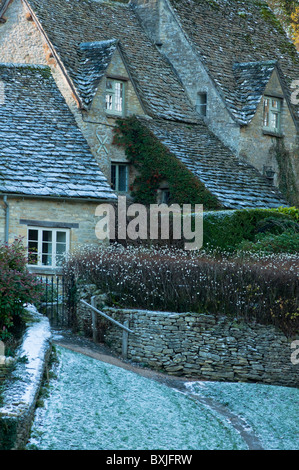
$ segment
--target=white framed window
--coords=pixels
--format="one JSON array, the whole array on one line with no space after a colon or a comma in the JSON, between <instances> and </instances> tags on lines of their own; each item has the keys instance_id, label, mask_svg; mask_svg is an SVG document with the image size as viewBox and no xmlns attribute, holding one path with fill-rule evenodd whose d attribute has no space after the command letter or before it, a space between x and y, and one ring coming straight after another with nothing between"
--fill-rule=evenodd
<instances>
[{"instance_id":1,"label":"white framed window","mask_svg":"<svg viewBox=\"0 0 299 470\"><path fill-rule=\"evenodd\" d=\"M117 192L127 192L128 190L128 182L129 168L128 164L122 163L117 163L113 162L115 163L111 163L111 188Z\"/></svg>"},{"instance_id":2,"label":"white framed window","mask_svg":"<svg viewBox=\"0 0 299 470\"><path fill-rule=\"evenodd\" d=\"M123 115L124 111L124 82L108 78L106 78L106 112L113 114L119 115Z\"/></svg>"},{"instance_id":3,"label":"white framed window","mask_svg":"<svg viewBox=\"0 0 299 470\"><path fill-rule=\"evenodd\" d=\"M207 93L205 92L199 92L197 95L197 99L196 106L197 112L202 116L206 116L207 114Z\"/></svg>"},{"instance_id":4,"label":"white framed window","mask_svg":"<svg viewBox=\"0 0 299 470\"><path fill-rule=\"evenodd\" d=\"M281 117L282 103L282 99L274 97L264 97L263 104L263 129L275 133L281 133Z\"/></svg>"},{"instance_id":5,"label":"white framed window","mask_svg":"<svg viewBox=\"0 0 299 470\"><path fill-rule=\"evenodd\" d=\"M61 266L63 259L69 251L70 241L70 234L69 229L32 227L28 227L28 266L47 267L51 267L53 268Z\"/></svg>"}]
</instances>

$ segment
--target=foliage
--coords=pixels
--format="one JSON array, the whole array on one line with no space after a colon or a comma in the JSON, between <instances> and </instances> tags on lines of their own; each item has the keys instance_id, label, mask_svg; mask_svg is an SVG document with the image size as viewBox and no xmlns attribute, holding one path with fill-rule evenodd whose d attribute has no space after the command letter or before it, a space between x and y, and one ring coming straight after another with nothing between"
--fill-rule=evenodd
<instances>
[{"instance_id":1,"label":"foliage","mask_svg":"<svg viewBox=\"0 0 299 470\"><path fill-rule=\"evenodd\" d=\"M257 238L256 242L251 242L245 241L240 244L239 248L245 251L255 252L276 253L299 253L299 238L298 234L291 231L285 231L278 234L268 233Z\"/></svg>"},{"instance_id":2,"label":"foliage","mask_svg":"<svg viewBox=\"0 0 299 470\"><path fill-rule=\"evenodd\" d=\"M277 209L248 209L232 211L225 211L208 213L204 216L203 231L204 246L219 250L232 251L236 250L244 240L254 242L261 228L262 221L271 218L273 220L277 219L277 224L285 230L289 229L293 221L296 225L296 218L298 215L298 210L294 208L279 208Z\"/></svg>"},{"instance_id":3,"label":"foliage","mask_svg":"<svg viewBox=\"0 0 299 470\"><path fill-rule=\"evenodd\" d=\"M299 46L299 5L298 0L267 0L267 2L273 10L281 23L291 36L295 44Z\"/></svg>"},{"instance_id":4,"label":"foliage","mask_svg":"<svg viewBox=\"0 0 299 470\"><path fill-rule=\"evenodd\" d=\"M290 153L285 147L283 139L277 139L277 141L270 150L270 152L276 160L279 168L278 175L278 184L279 188L284 195L286 199L292 203L296 203L298 200L298 193L296 181L296 176L295 176L291 159Z\"/></svg>"},{"instance_id":5,"label":"foliage","mask_svg":"<svg viewBox=\"0 0 299 470\"><path fill-rule=\"evenodd\" d=\"M74 254L64 267L65 275L79 283L93 283L110 297L110 302L126 308L137 308L180 312L189 311L228 315L234 319L276 325L288 334L294 334L299 328L298 275L299 260L298 255L245 255L232 256L224 255L216 257L206 252L188 252L183 250L165 249L126 248L116 245L104 248L86 248Z\"/></svg>"},{"instance_id":6,"label":"foliage","mask_svg":"<svg viewBox=\"0 0 299 470\"><path fill-rule=\"evenodd\" d=\"M124 119L119 119L114 130L114 138L113 143L124 148L127 158L134 166L138 172L135 181L131 190L136 202L147 205L157 203L157 191L162 181L166 180L169 184L170 196L170 201L179 204L203 204L205 210L210 209L218 209L220 205L216 197L209 192L203 183L202 183L162 144L159 141L135 116Z\"/></svg>"},{"instance_id":7,"label":"foliage","mask_svg":"<svg viewBox=\"0 0 299 470\"><path fill-rule=\"evenodd\" d=\"M32 303L38 299L40 291L40 282L31 274L27 271L26 264L25 248L21 240L17 239L11 245L5 244L0 245L0 335L0 340L6 339L10 336L12 328L18 326L22 319L22 315L25 311L24 306L27 303Z\"/></svg>"}]
</instances>

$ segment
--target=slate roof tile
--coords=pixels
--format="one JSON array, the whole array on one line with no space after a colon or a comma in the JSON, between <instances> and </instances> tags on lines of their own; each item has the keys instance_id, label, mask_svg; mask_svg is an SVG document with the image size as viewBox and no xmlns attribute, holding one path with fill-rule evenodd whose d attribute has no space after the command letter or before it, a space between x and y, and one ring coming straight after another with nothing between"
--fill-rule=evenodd
<instances>
[{"instance_id":1,"label":"slate roof tile","mask_svg":"<svg viewBox=\"0 0 299 470\"><path fill-rule=\"evenodd\" d=\"M208 73L215 82L231 113L240 124L244 124L244 116L240 111L245 105L244 101L240 100L240 94L243 90L239 88L240 75L236 74L235 63L257 63L256 71L264 81L268 73L261 74L263 65L270 61L276 61L279 66L285 80L285 90L288 100L291 94L290 83L299 78L299 55L265 1L257 0L169 0L189 40L201 59ZM291 105L295 115L299 120L299 106ZM249 120L253 113L245 112L245 121ZM251 74L251 85L253 82L253 74ZM256 101L252 101L252 105L256 106Z\"/></svg>"},{"instance_id":2,"label":"slate roof tile","mask_svg":"<svg viewBox=\"0 0 299 470\"><path fill-rule=\"evenodd\" d=\"M279 190L275 187L251 165L238 159L208 129L203 122L196 124L188 124L157 119L148 119L139 117L140 121L179 159L193 172L218 199L225 209L237 209L243 207L277 207L287 204Z\"/></svg>"},{"instance_id":3,"label":"slate roof tile","mask_svg":"<svg viewBox=\"0 0 299 470\"><path fill-rule=\"evenodd\" d=\"M0 191L6 193L16 193L25 195L70 197L86 197L94 199L112 199L116 197L98 166L64 99L58 89L48 67L27 65L0 64L0 81L4 83L5 95L4 103L0 105Z\"/></svg>"},{"instance_id":4,"label":"slate roof tile","mask_svg":"<svg viewBox=\"0 0 299 470\"><path fill-rule=\"evenodd\" d=\"M92 93L86 93L90 71L97 80L105 69L105 56L109 59L110 52L108 47L109 41L116 40L143 105L148 114L175 120L183 120L194 123L197 119L197 115L172 67L147 37L136 15L129 4L109 3L86 0L71 2L64 0L24 0L33 12L57 53L73 83L81 100L82 106L88 106ZM84 55L90 59L89 63L84 68Z\"/></svg>"},{"instance_id":5,"label":"slate roof tile","mask_svg":"<svg viewBox=\"0 0 299 470\"><path fill-rule=\"evenodd\" d=\"M98 84L104 75L114 52L117 47L117 40L113 39L107 41L103 41L82 43L79 46L79 63L78 72L74 80L85 107L88 108L91 104L96 93Z\"/></svg>"}]
</instances>

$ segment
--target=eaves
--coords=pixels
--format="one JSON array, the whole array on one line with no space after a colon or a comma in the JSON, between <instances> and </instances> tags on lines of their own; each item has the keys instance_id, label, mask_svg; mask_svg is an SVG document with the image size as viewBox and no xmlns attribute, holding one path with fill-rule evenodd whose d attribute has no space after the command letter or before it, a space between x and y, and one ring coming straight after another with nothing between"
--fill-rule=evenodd
<instances>
[{"instance_id":1,"label":"eaves","mask_svg":"<svg viewBox=\"0 0 299 470\"><path fill-rule=\"evenodd\" d=\"M0 197L6 196L10 198L19 198L24 200L28 199L49 200L63 202L85 202L102 203L113 202L117 200L116 196L113 192L112 194L114 195L110 198L108 197L104 199L102 198L92 198L88 197L84 198L80 197L53 196L45 196L33 195L18 193L10 193L0 192Z\"/></svg>"}]
</instances>

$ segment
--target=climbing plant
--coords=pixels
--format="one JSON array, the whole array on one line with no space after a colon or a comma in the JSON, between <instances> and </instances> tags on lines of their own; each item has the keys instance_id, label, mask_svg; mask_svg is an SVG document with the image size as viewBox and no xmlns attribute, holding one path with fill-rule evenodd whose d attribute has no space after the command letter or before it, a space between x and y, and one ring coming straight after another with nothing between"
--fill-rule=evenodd
<instances>
[{"instance_id":1,"label":"climbing plant","mask_svg":"<svg viewBox=\"0 0 299 470\"><path fill-rule=\"evenodd\" d=\"M181 162L154 136L152 132L133 116L125 119L117 119L114 135L113 143L124 148L128 161L132 163L136 169L138 173L131 188L132 195L136 202L148 205L157 202L157 192L162 181L166 180L168 182L170 195L170 203L185 204L203 204L205 210L210 209L216 209L220 208L220 204L216 197L206 188L204 184L197 179L189 169Z\"/></svg>"},{"instance_id":2,"label":"climbing plant","mask_svg":"<svg viewBox=\"0 0 299 470\"><path fill-rule=\"evenodd\" d=\"M279 183L279 188L286 198L286 199L292 203L298 202L298 191L296 187L296 177L293 168L289 151L286 148L284 144L283 139L275 139L278 141L271 147L270 151L275 157L278 164L279 172L279 178L278 185Z\"/></svg>"}]
</instances>

